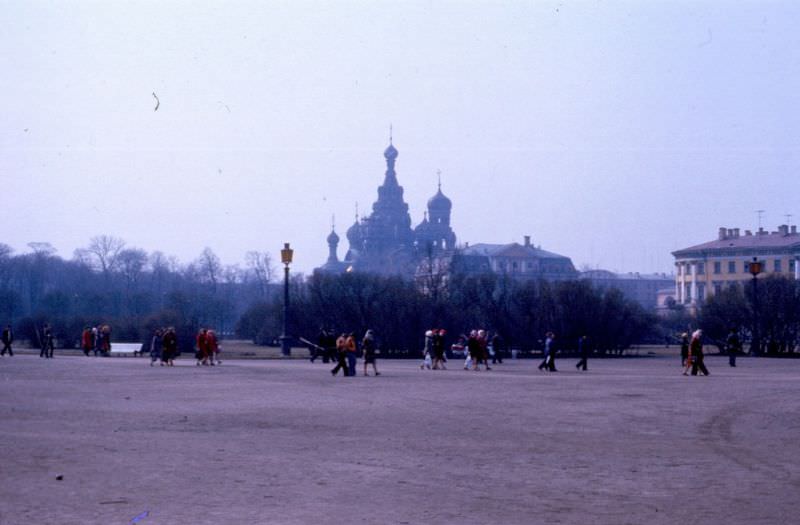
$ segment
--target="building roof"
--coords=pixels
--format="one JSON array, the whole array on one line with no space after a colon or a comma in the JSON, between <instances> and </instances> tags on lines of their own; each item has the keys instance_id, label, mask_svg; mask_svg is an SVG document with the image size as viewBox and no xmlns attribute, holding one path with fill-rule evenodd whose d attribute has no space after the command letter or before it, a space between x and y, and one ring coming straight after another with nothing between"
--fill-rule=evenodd
<instances>
[{"instance_id":1,"label":"building roof","mask_svg":"<svg viewBox=\"0 0 800 525\"><path fill-rule=\"evenodd\" d=\"M655 273L651 274L635 272L617 273L601 269L583 271L579 277L592 280L635 280L658 281L673 281L675 277L664 273Z\"/></svg>"},{"instance_id":2,"label":"building roof","mask_svg":"<svg viewBox=\"0 0 800 525\"><path fill-rule=\"evenodd\" d=\"M462 254L468 256L510 257L535 257L545 259L568 259L568 257L537 248L532 245L525 246L515 242L507 244L495 244L481 243L469 246L462 249Z\"/></svg>"},{"instance_id":3,"label":"building roof","mask_svg":"<svg viewBox=\"0 0 800 525\"><path fill-rule=\"evenodd\" d=\"M795 247L800 248L800 234L796 232L788 232L784 231L768 232L763 230L752 234L748 232L744 235L726 236L722 238L672 252L674 257L689 256L699 253L736 250L740 251L757 252L766 250L785 249Z\"/></svg>"}]
</instances>

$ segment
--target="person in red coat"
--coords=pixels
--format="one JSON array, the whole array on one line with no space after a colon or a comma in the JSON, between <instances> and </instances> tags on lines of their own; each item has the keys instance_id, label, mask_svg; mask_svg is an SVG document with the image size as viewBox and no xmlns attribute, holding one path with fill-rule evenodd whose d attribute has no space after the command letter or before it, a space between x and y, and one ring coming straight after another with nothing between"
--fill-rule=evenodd
<instances>
[{"instance_id":1,"label":"person in red coat","mask_svg":"<svg viewBox=\"0 0 800 525\"><path fill-rule=\"evenodd\" d=\"M196 352L197 366L204 365L208 365L208 356L207 335L207 331L204 327L203 329L201 329L196 338Z\"/></svg>"},{"instance_id":2,"label":"person in red coat","mask_svg":"<svg viewBox=\"0 0 800 525\"><path fill-rule=\"evenodd\" d=\"M221 360L218 360L219 347L217 338L215 332L212 330L208 330L206 334L206 342L208 354L211 366L213 366L216 364L221 364Z\"/></svg>"}]
</instances>

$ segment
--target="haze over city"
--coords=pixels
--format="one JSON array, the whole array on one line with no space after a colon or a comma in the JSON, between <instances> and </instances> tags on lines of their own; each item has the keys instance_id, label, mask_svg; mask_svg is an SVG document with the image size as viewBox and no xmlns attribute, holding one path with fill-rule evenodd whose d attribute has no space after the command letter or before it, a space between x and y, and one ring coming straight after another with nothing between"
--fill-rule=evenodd
<instances>
[{"instance_id":1,"label":"haze over city","mask_svg":"<svg viewBox=\"0 0 800 525\"><path fill-rule=\"evenodd\" d=\"M798 219L798 94L800 90L800 7L791 2L707 3L579 2L409 2L288 2L51 3L11 1L1 11L2 123L0 127L0 175L3 191L3 242L24 253L28 242L50 242L65 259L96 235L109 234L148 251L159 250L190 263L208 245L227 263L241 263L248 250L267 250L276 258L283 241L295 247L295 271L308 273L325 261L332 216L342 240L339 257L348 249L343 233L353 223L356 203L367 214L383 179L390 124L398 154L397 171L414 224L419 222L441 174L442 190L453 201L452 224L460 242L521 242L525 234L542 248L572 257L575 266L646 272L672 272L671 251L713 239L719 226L757 229L756 209L766 210L761 221L769 229Z\"/></svg>"}]
</instances>

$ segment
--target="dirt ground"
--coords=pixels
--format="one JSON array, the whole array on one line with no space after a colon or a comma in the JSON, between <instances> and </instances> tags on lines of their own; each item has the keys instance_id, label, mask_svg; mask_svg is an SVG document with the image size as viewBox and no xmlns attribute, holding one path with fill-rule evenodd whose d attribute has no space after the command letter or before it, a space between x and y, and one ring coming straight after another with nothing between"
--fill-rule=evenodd
<instances>
[{"instance_id":1,"label":"dirt ground","mask_svg":"<svg viewBox=\"0 0 800 525\"><path fill-rule=\"evenodd\" d=\"M724 357L707 358L711 377L683 377L675 356L593 360L587 373L576 372L573 359L560 361L558 374L539 373L533 360L508 361L489 372L466 372L454 361L448 371L421 371L414 361L380 361L381 377L332 378L327 365L300 360L237 360L210 369L182 359L174 368L148 367L148 359L59 356L52 360L23 355L0 358L0 524L82 524L385 523L408 524L453 523L671 524L678 523L773 524L797 522L796 495L800 486L800 360L740 359L738 368L729 368Z\"/></svg>"}]
</instances>

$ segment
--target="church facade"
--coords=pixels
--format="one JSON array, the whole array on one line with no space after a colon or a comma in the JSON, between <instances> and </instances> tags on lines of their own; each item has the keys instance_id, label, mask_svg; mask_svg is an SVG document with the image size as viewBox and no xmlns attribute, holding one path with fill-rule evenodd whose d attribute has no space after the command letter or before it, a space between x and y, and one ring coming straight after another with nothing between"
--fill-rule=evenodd
<instances>
[{"instance_id":1,"label":"church facade","mask_svg":"<svg viewBox=\"0 0 800 525\"><path fill-rule=\"evenodd\" d=\"M456 236L450 225L452 202L441 192L441 182L436 194L428 200L425 218L414 228L403 194L404 190L398 181L395 165L400 152L390 143L384 152L386 167L383 183L378 189L378 198L372 206L372 213L364 217L357 217L346 233L349 246L343 260L338 260L338 249L339 237L334 230L328 235L329 257L325 264L316 270L331 273L342 273L351 271L393 275L413 276L422 257L437 256L446 251L452 251L456 246Z\"/></svg>"}]
</instances>

